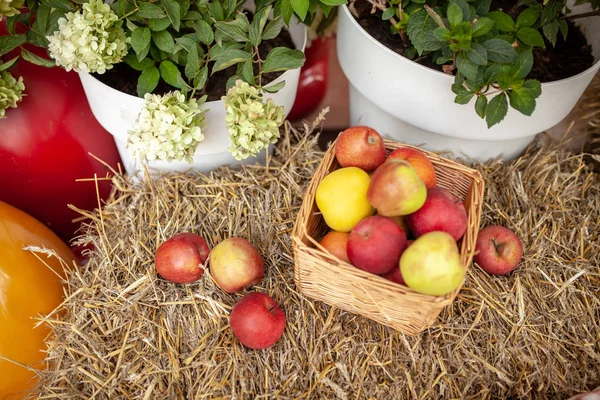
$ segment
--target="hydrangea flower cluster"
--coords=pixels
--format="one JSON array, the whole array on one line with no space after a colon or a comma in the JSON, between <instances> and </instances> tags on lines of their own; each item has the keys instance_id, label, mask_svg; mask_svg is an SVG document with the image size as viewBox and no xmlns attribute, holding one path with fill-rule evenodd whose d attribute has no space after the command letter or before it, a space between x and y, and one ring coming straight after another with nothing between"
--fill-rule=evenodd
<instances>
[{"instance_id":1,"label":"hydrangea flower cluster","mask_svg":"<svg viewBox=\"0 0 600 400\"><path fill-rule=\"evenodd\" d=\"M222 99L226 108L226 122L230 135L231 146L229 150L238 161L257 154L271 143L275 143L280 136L279 129L285 120L284 108L275 104L271 98L264 102L261 94L257 88L241 80L237 80L235 84Z\"/></svg>"},{"instance_id":2,"label":"hydrangea flower cluster","mask_svg":"<svg viewBox=\"0 0 600 400\"><path fill-rule=\"evenodd\" d=\"M82 9L76 13L70 12L63 18L59 19L59 30L48 36L50 56L55 60L57 65L64 67L67 71L71 70L103 74L107 70L112 68L113 64L119 63L127 53L126 35L117 16L108 5L99 0L90 0L90 2L83 4Z\"/></svg>"},{"instance_id":3,"label":"hydrangea flower cluster","mask_svg":"<svg viewBox=\"0 0 600 400\"><path fill-rule=\"evenodd\" d=\"M205 138L202 131L205 122L204 111L200 109L206 98L186 100L185 95L178 91L162 95L145 94L145 103L131 131L129 130L128 147L136 158L149 161L158 160L172 161L185 159L189 163L193 163L193 156L199 143Z\"/></svg>"},{"instance_id":4,"label":"hydrangea flower cluster","mask_svg":"<svg viewBox=\"0 0 600 400\"><path fill-rule=\"evenodd\" d=\"M0 0L0 22L4 16L9 16L7 17L13 16L20 13L19 11L23 6L25 0Z\"/></svg>"},{"instance_id":5,"label":"hydrangea flower cluster","mask_svg":"<svg viewBox=\"0 0 600 400\"><path fill-rule=\"evenodd\" d=\"M22 93L25 88L22 77L16 79L7 71L2 71L0 74L0 119L5 118L5 110L10 107L15 108L17 107L17 103L22 99Z\"/></svg>"}]
</instances>

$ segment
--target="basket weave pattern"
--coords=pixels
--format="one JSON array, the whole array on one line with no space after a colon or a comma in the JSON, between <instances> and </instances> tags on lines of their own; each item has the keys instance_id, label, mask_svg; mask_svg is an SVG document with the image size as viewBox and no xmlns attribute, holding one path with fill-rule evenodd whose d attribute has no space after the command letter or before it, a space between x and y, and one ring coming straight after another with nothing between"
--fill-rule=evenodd
<instances>
[{"instance_id":1,"label":"basket weave pattern","mask_svg":"<svg viewBox=\"0 0 600 400\"><path fill-rule=\"evenodd\" d=\"M294 269L296 286L301 293L309 297L350 312L366 317L410 335L417 335L432 324L445 306L451 304L462 286L448 295L436 297L417 293L405 286L399 285L381 277L361 270L347 263L341 261L323 249L318 243L329 230L317 207L315 200L316 189L326 175L340 167L335 157L335 142L326 153L308 189L296 221L296 225L292 236L293 240L295 263ZM419 149L428 157L434 166L436 173L437 185L446 189L464 201L468 217L468 226L465 234L458 244L462 263L468 269L471 265L480 224L484 192L484 183L479 172L429 152ZM384 140L388 153L400 147L414 147L386 140Z\"/></svg>"}]
</instances>

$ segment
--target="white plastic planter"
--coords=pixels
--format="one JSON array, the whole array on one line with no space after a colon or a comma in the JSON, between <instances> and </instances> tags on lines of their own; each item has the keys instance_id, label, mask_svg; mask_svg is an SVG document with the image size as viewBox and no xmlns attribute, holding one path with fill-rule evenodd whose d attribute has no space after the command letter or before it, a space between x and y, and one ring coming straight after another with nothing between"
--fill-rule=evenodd
<instances>
[{"instance_id":1,"label":"white plastic planter","mask_svg":"<svg viewBox=\"0 0 600 400\"><path fill-rule=\"evenodd\" d=\"M224 165L233 166L243 164L265 163L266 149L258 156L239 161L234 158L228 150L230 146L229 134L225 122L225 108L222 101L216 101L206 102L203 108L207 110L205 116L207 125L203 131L205 138L199 145L195 153L193 164L182 161L167 162L163 161L142 162L132 157L126 145L129 131L134 123L144 103L144 99L123 93L101 82L88 73L79 73L81 81L93 114L98 121L107 131L113 135L127 174L134 176L139 176L144 173L144 164L151 176L162 172L195 170L205 172ZM291 110L296 95L300 73L300 69L287 71L267 86L273 85L283 80L286 82L285 87L276 94L265 94L265 98L272 98L275 103L284 107L286 117ZM306 43L306 27L293 19L289 28L292 39L297 49L304 51ZM269 149L272 153L273 146Z\"/></svg>"},{"instance_id":2,"label":"white plastic planter","mask_svg":"<svg viewBox=\"0 0 600 400\"><path fill-rule=\"evenodd\" d=\"M600 17L583 18L577 21L593 48L595 64L587 70L568 79L542 84L542 92L533 115L528 117L511 108L503 121L489 129L484 121L475 113L473 100L467 105L456 105L451 87L454 80L452 76L425 67L395 53L369 35L356 21L346 6L342 6L339 15L337 42L338 57L344 73L350 82L350 123L371 126L383 135L408 144L418 145L430 151L451 151L457 156L483 161L501 156L505 161L516 157L524 150L537 134L558 124L572 109L600 67ZM574 14L590 10L584 7L572 7Z\"/></svg>"}]
</instances>

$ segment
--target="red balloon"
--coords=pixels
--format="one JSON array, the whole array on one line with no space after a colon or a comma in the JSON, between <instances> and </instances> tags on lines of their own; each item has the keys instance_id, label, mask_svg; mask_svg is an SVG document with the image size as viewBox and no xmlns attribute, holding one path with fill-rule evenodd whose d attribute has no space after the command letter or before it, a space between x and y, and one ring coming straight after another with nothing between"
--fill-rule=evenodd
<instances>
[{"instance_id":1,"label":"red balloon","mask_svg":"<svg viewBox=\"0 0 600 400\"><path fill-rule=\"evenodd\" d=\"M69 72L57 67L48 69L20 60L18 65L10 71L15 77L22 76L25 86L25 96L15 109L9 108L6 112L6 118L0 120L0 199L20 209L46 224L65 241L72 239L80 225L71 221L81 215L68 208L69 204L88 210L98 207L95 182L77 182L77 180L98 177L103 178L110 174L110 169L87 153L91 153L118 171L119 155L112 136L100 126L92 114L78 76L75 72ZM98 188L101 199L107 199L111 189L110 181L99 181ZM4 26L0 26L0 36L5 34Z\"/></svg>"}]
</instances>

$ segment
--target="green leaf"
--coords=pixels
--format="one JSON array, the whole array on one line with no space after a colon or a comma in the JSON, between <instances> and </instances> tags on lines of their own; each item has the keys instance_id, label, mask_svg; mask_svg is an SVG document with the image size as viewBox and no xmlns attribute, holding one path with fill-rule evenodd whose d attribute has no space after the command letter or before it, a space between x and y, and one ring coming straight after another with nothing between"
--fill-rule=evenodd
<instances>
[{"instance_id":1,"label":"green leaf","mask_svg":"<svg viewBox=\"0 0 600 400\"><path fill-rule=\"evenodd\" d=\"M513 19L507 14L503 12L499 11L492 11L487 14L487 17L495 22L495 26L498 30L506 32L512 32L515 27Z\"/></svg>"},{"instance_id":2,"label":"green leaf","mask_svg":"<svg viewBox=\"0 0 600 400\"><path fill-rule=\"evenodd\" d=\"M238 19L228 22L222 22L220 21L215 23L215 27L221 32L233 40L237 42L245 42L249 40L249 35L248 30L244 30Z\"/></svg>"},{"instance_id":3,"label":"green leaf","mask_svg":"<svg viewBox=\"0 0 600 400\"><path fill-rule=\"evenodd\" d=\"M461 9L458 5L454 4L451 4L448 8L447 13L447 17L449 22L451 26L455 27L463 21L463 13Z\"/></svg>"},{"instance_id":4,"label":"green leaf","mask_svg":"<svg viewBox=\"0 0 600 400\"><path fill-rule=\"evenodd\" d=\"M492 63L486 70L484 74L484 81L486 85L490 85L496 82L501 72L501 66L500 64Z\"/></svg>"},{"instance_id":5,"label":"green leaf","mask_svg":"<svg viewBox=\"0 0 600 400\"><path fill-rule=\"evenodd\" d=\"M533 94L535 98L539 97L542 93L541 84L539 81L535 80L528 80L524 82L523 87L529 89Z\"/></svg>"},{"instance_id":6,"label":"green leaf","mask_svg":"<svg viewBox=\"0 0 600 400\"><path fill-rule=\"evenodd\" d=\"M261 41L263 31L268 20L269 14L272 8L273 7L269 6L263 8L256 13L250 26L249 33L250 42L255 46L259 45Z\"/></svg>"},{"instance_id":7,"label":"green leaf","mask_svg":"<svg viewBox=\"0 0 600 400\"><path fill-rule=\"evenodd\" d=\"M185 76L190 80L196 76L200 69L200 60L199 58L196 44L194 44L188 52L187 62L185 68Z\"/></svg>"},{"instance_id":8,"label":"green leaf","mask_svg":"<svg viewBox=\"0 0 600 400\"><path fill-rule=\"evenodd\" d=\"M462 88L465 90L460 90L458 94L456 96L454 102L461 105L468 104L471 99L473 98L474 94L470 92L465 88Z\"/></svg>"},{"instance_id":9,"label":"green leaf","mask_svg":"<svg viewBox=\"0 0 600 400\"><path fill-rule=\"evenodd\" d=\"M39 32L42 34L46 33L46 28L47 30L49 15L50 17L51 8L44 4L40 4L37 11L36 16L37 20L36 21L37 25L39 28Z\"/></svg>"},{"instance_id":10,"label":"green leaf","mask_svg":"<svg viewBox=\"0 0 600 400\"><path fill-rule=\"evenodd\" d=\"M146 28L136 28L131 34L131 45L135 52L139 55L144 49L150 45L151 37L151 33L150 29Z\"/></svg>"},{"instance_id":11,"label":"green leaf","mask_svg":"<svg viewBox=\"0 0 600 400\"><path fill-rule=\"evenodd\" d=\"M181 73L175 64L172 61L166 60L161 62L159 69L160 69L160 74L163 80L168 84L176 88L182 89L183 85L181 85L182 79Z\"/></svg>"},{"instance_id":12,"label":"green leaf","mask_svg":"<svg viewBox=\"0 0 600 400\"><path fill-rule=\"evenodd\" d=\"M52 60L47 59L30 52L24 48L22 48L21 51L21 55L23 59L31 63L44 67L50 68L55 66L55 62Z\"/></svg>"},{"instance_id":13,"label":"green leaf","mask_svg":"<svg viewBox=\"0 0 600 400\"><path fill-rule=\"evenodd\" d=\"M199 72L194 79L193 83L196 90L199 90L203 88L208 78L208 67L203 67Z\"/></svg>"},{"instance_id":14,"label":"green leaf","mask_svg":"<svg viewBox=\"0 0 600 400\"><path fill-rule=\"evenodd\" d=\"M52 8L67 12L75 10L74 9L74 8L70 1L66 0L42 0L41 2L51 8Z\"/></svg>"},{"instance_id":15,"label":"green leaf","mask_svg":"<svg viewBox=\"0 0 600 400\"><path fill-rule=\"evenodd\" d=\"M211 1L207 4L207 8L209 11L210 16L214 18L217 21L222 21L226 18L225 17L222 6L220 1Z\"/></svg>"},{"instance_id":16,"label":"green leaf","mask_svg":"<svg viewBox=\"0 0 600 400\"><path fill-rule=\"evenodd\" d=\"M278 0L275 7L275 10L279 12L283 19L285 23L285 24L289 25L292 16L294 12L290 0Z\"/></svg>"},{"instance_id":17,"label":"green leaf","mask_svg":"<svg viewBox=\"0 0 600 400\"><path fill-rule=\"evenodd\" d=\"M467 80L474 82L477 78L478 68L477 64L471 61L465 54L465 52L460 52L456 58L456 65L460 73L465 76Z\"/></svg>"},{"instance_id":18,"label":"green leaf","mask_svg":"<svg viewBox=\"0 0 600 400\"><path fill-rule=\"evenodd\" d=\"M298 16L301 21L303 21L306 17L308 11L309 5L309 0L289 0L290 3L293 10Z\"/></svg>"},{"instance_id":19,"label":"green leaf","mask_svg":"<svg viewBox=\"0 0 600 400\"><path fill-rule=\"evenodd\" d=\"M243 63L244 64L239 64L240 67L238 73L243 77L245 81L253 85L255 85L255 80L252 61L251 60Z\"/></svg>"},{"instance_id":20,"label":"green leaf","mask_svg":"<svg viewBox=\"0 0 600 400\"><path fill-rule=\"evenodd\" d=\"M147 18L156 19L166 17L166 15L160 7L154 4L150 3L142 3L139 5L139 9L136 14L136 15L142 18Z\"/></svg>"},{"instance_id":21,"label":"green leaf","mask_svg":"<svg viewBox=\"0 0 600 400\"><path fill-rule=\"evenodd\" d=\"M336 6L348 4L347 0L320 0L321 3L330 6Z\"/></svg>"},{"instance_id":22,"label":"green leaf","mask_svg":"<svg viewBox=\"0 0 600 400\"><path fill-rule=\"evenodd\" d=\"M510 100L510 106L527 116L531 116L534 110L536 105L536 101L534 96L532 92L527 88L521 87L522 88L514 89L511 91L509 96Z\"/></svg>"},{"instance_id":23,"label":"green leaf","mask_svg":"<svg viewBox=\"0 0 600 400\"><path fill-rule=\"evenodd\" d=\"M491 0L480 0L475 2L476 14L476 15L483 16L487 15L489 11L491 4Z\"/></svg>"},{"instance_id":24,"label":"green leaf","mask_svg":"<svg viewBox=\"0 0 600 400\"><path fill-rule=\"evenodd\" d=\"M424 51L434 51L438 50L442 47L442 43L436 38L433 32L438 26L426 10L420 10L411 15L408 24L407 31L409 38L420 56Z\"/></svg>"},{"instance_id":25,"label":"green leaf","mask_svg":"<svg viewBox=\"0 0 600 400\"><path fill-rule=\"evenodd\" d=\"M528 75L532 68L534 59L533 58L533 54L531 48L522 52L517 57L514 64L513 69L513 76L518 79L523 79Z\"/></svg>"},{"instance_id":26,"label":"green leaf","mask_svg":"<svg viewBox=\"0 0 600 400\"><path fill-rule=\"evenodd\" d=\"M282 89L285 85L285 81L282 81L275 84L263 87L263 90L269 93L276 93Z\"/></svg>"},{"instance_id":27,"label":"green leaf","mask_svg":"<svg viewBox=\"0 0 600 400\"><path fill-rule=\"evenodd\" d=\"M450 40L451 36L450 32L447 28L443 27L437 27L433 32L434 36L439 40L444 42Z\"/></svg>"},{"instance_id":28,"label":"green leaf","mask_svg":"<svg viewBox=\"0 0 600 400\"><path fill-rule=\"evenodd\" d=\"M270 51L262 67L262 73L291 70L302 67L304 65L305 59L304 54L298 50L293 50L283 47L276 47Z\"/></svg>"},{"instance_id":29,"label":"green leaf","mask_svg":"<svg viewBox=\"0 0 600 400\"><path fill-rule=\"evenodd\" d=\"M176 44L180 46L180 48L184 48L185 50L189 52L193 47L197 47L197 43L193 34L190 38L190 36L185 36L178 38L175 39Z\"/></svg>"},{"instance_id":30,"label":"green leaf","mask_svg":"<svg viewBox=\"0 0 600 400\"><path fill-rule=\"evenodd\" d=\"M193 26L197 36L200 41L206 45L208 45L212 43L214 39L214 35L213 31L211 27L207 22L202 20L199 20L194 22Z\"/></svg>"},{"instance_id":31,"label":"green leaf","mask_svg":"<svg viewBox=\"0 0 600 400\"><path fill-rule=\"evenodd\" d=\"M516 23L516 28L523 27L532 27L540 16L540 7L530 7L522 11L517 18Z\"/></svg>"},{"instance_id":32,"label":"green leaf","mask_svg":"<svg viewBox=\"0 0 600 400\"><path fill-rule=\"evenodd\" d=\"M472 35L473 37L477 37L482 36L490 32L491 30L494 26L494 21L488 18L483 17L478 19L477 20L473 25L472 30Z\"/></svg>"},{"instance_id":33,"label":"green leaf","mask_svg":"<svg viewBox=\"0 0 600 400\"><path fill-rule=\"evenodd\" d=\"M0 64L0 72L3 71L7 70L14 66L17 62L19 60L19 56L17 56L12 59L6 62Z\"/></svg>"},{"instance_id":34,"label":"green leaf","mask_svg":"<svg viewBox=\"0 0 600 400\"><path fill-rule=\"evenodd\" d=\"M199 20L203 20L203 17L199 12L195 11L188 11L182 19L183 20L191 20L195 21Z\"/></svg>"},{"instance_id":35,"label":"green leaf","mask_svg":"<svg viewBox=\"0 0 600 400\"><path fill-rule=\"evenodd\" d=\"M278 36L281 31L282 27L284 26L284 22L281 16L278 17L270 21L266 26L263 32L262 37L263 40L268 40L273 39Z\"/></svg>"},{"instance_id":36,"label":"green leaf","mask_svg":"<svg viewBox=\"0 0 600 400\"><path fill-rule=\"evenodd\" d=\"M488 128L490 128L498 123L503 120L507 113L508 109L508 103L506 95L504 92L502 92L491 99L488 104L486 108L486 120Z\"/></svg>"},{"instance_id":37,"label":"green leaf","mask_svg":"<svg viewBox=\"0 0 600 400\"><path fill-rule=\"evenodd\" d=\"M138 79L137 88L137 93L139 97L144 97L145 94L150 93L156 88L160 79L160 74L158 68L152 66L141 73Z\"/></svg>"},{"instance_id":38,"label":"green leaf","mask_svg":"<svg viewBox=\"0 0 600 400\"><path fill-rule=\"evenodd\" d=\"M179 3L174 0L162 0L166 11L167 16L171 22L173 29L178 32L180 28L181 15L181 11Z\"/></svg>"},{"instance_id":39,"label":"green leaf","mask_svg":"<svg viewBox=\"0 0 600 400\"><path fill-rule=\"evenodd\" d=\"M166 18L154 19L150 19L148 23L148 27L153 31L162 31L167 29L171 24L171 22L169 18L165 17Z\"/></svg>"},{"instance_id":40,"label":"green leaf","mask_svg":"<svg viewBox=\"0 0 600 400\"><path fill-rule=\"evenodd\" d=\"M552 45L553 47L556 46L557 39L558 35L558 32L560 28L560 23L556 20L554 20L549 23L545 25L543 25L542 30L544 34L544 35Z\"/></svg>"},{"instance_id":41,"label":"green leaf","mask_svg":"<svg viewBox=\"0 0 600 400\"><path fill-rule=\"evenodd\" d=\"M143 60L139 61L136 56L132 54L128 54L124 57L123 61L133 68L134 69L138 71L143 71L153 66L154 65L154 61L149 58L144 58Z\"/></svg>"},{"instance_id":42,"label":"green leaf","mask_svg":"<svg viewBox=\"0 0 600 400\"><path fill-rule=\"evenodd\" d=\"M474 42L472 45L471 49L467 50L466 54L469 59L475 64L484 66L487 65L488 59L486 50L481 44Z\"/></svg>"},{"instance_id":43,"label":"green leaf","mask_svg":"<svg viewBox=\"0 0 600 400\"><path fill-rule=\"evenodd\" d=\"M475 110L478 115L483 119L485 116L486 108L488 103L487 98L485 95L481 94L480 96L479 94L475 103Z\"/></svg>"},{"instance_id":44,"label":"green leaf","mask_svg":"<svg viewBox=\"0 0 600 400\"><path fill-rule=\"evenodd\" d=\"M397 10L398 9L394 7L390 7L386 9L385 10L382 14L381 18L386 21L390 19L396 14Z\"/></svg>"},{"instance_id":45,"label":"green leaf","mask_svg":"<svg viewBox=\"0 0 600 400\"><path fill-rule=\"evenodd\" d=\"M175 52L175 43L171 34L166 30L155 32L152 33L152 38L157 47L161 50L167 53L171 53L171 54Z\"/></svg>"},{"instance_id":46,"label":"green leaf","mask_svg":"<svg viewBox=\"0 0 600 400\"><path fill-rule=\"evenodd\" d=\"M568 32L568 27L567 23L564 19L560 19L559 22L559 27L564 40L566 41Z\"/></svg>"},{"instance_id":47,"label":"green leaf","mask_svg":"<svg viewBox=\"0 0 600 400\"><path fill-rule=\"evenodd\" d=\"M216 72L227 68L238 63L246 61L251 60L252 56L247 52L237 49L228 49L228 50L221 52L218 57L216 57L212 70L213 75Z\"/></svg>"},{"instance_id":48,"label":"green leaf","mask_svg":"<svg viewBox=\"0 0 600 400\"><path fill-rule=\"evenodd\" d=\"M19 46L25 43L27 39L25 34L17 34L19 35L14 35L0 36L0 56L6 54L14 49Z\"/></svg>"},{"instance_id":49,"label":"green leaf","mask_svg":"<svg viewBox=\"0 0 600 400\"><path fill-rule=\"evenodd\" d=\"M509 63L513 62L517 58L517 54L513 47L508 43L501 39L490 39L483 43L483 45L487 51L488 55L488 59L493 62L504 63Z\"/></svg>"},{"instance_id":50,"label":"green leaf","mask_svg":"<svg viewBox=\"0 0 600 400\"><path fill-rule=\"evenodd\" d=\"M224 0L223 5L223 10L225 18L229 18L235 10L236 4L236 0Z\"/></svg>"},{"instance_id":51,"label":"green leaf","mask_svg":"<svg viewBox=\"0 0 600 400\"><path fill-rule=\"evenodd\" d=\"M241 43L233 42L226 42L221 46L212 46L209 51L210 59L211 61L215 61L222 54L231 49L240 49L244 47Z\"/></svg>"},{"instance_id":52,"label":"green leaf","mask_svg":"<svg viewBox=\"0 0 600 400\"><path fill-rule=\"evenodd\" d=\"M535 47L545 47L544 41L542 36L536 29L530 28L520 28L517 32L517 37L524 43L530 46Z\"/></svg>"},{"instance_id":53,"label":"green leaf","mask_svg":"<svg viewBox=\"0 0 600 400\"><path fill-rule=\"evenodd\" d=\"M462 13L463 20L470 21L471 19L471 12L469 4L464 0L451 0L450 2L450 6L454 5L456 5L461 9ZM447 9L449 10L450 7Z\"/></svg>"}]
</instances>

